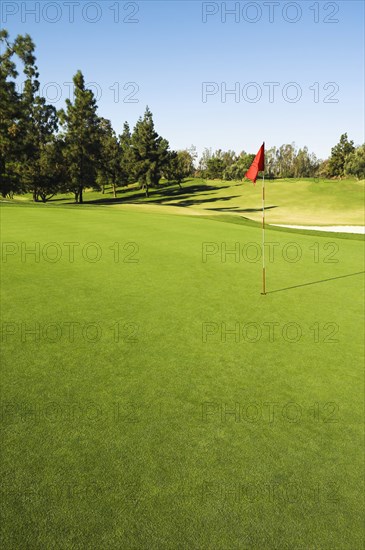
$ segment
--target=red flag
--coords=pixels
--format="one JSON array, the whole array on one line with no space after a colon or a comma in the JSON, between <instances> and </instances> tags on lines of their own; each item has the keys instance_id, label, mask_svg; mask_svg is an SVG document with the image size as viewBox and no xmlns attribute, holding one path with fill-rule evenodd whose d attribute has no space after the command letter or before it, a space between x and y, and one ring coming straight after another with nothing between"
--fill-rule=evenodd
<instances>
[{"instance_id":1,"label":"red flag","mask_svg":"<svg viewBox=\"0 0 365 550\"><path fill-rule=\"evenodd\" d=\"M264 142L257 154L248 171L246 172L245 177L249 179L255 184L257 179L258 173L259 171L263 171L265 163L264 164L265 158L265 145Z\"/></svg>"}]
</instances>

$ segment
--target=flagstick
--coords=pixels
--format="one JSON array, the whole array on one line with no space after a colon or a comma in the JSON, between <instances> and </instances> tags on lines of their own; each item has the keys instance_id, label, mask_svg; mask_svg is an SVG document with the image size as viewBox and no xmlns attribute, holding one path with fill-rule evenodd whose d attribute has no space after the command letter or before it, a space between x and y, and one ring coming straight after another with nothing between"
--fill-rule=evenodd
<instances>
[{"instance_id":1,"label":"flagstick","mask_svg":"<svg viewBox=\"0 0 365 550\"><path fill-rule=\"evenodd\" d=\"M262 295L266 295L266 281L265 260L265 175L263 171L262 190L262 251L263 267L262 265L263 273L263 290Z\"/></svg>"},{"instance_id":2,"label":"flagstick","mask_svg":"<svg viewBox=\"0 0 365 550\"><path fill-rule=\"evenodd\" d=\"M245 175L245 177L251 180L255 184L259 173L261 170L263 174L262 189L262 255L263 263L262 267L263 277L263 288L262 295L266 295L266 282L265 259L265 143L264 141L260 149L248 170Z\"/></svg>"}]
</instances>

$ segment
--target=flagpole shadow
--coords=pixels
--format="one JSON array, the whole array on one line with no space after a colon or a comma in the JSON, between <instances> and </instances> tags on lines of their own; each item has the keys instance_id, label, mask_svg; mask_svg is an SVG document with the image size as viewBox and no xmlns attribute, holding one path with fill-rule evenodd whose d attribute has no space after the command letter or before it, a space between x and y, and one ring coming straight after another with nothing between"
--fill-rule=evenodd
<instances>
[{"instance_id":1,"label":"flagpole shadow","mask_svg":"<svg viewBox=\"0 0 365 550\"><path fill-rule=\"evenodd\" d=\"M285 291L302 287L321 283L339 279L350 277L358 275L363 274L365 273L365 271L360 271L362 272L358 272L346 275L339 276L312 282L306 283L280 289L273 290L271 291L267 291L266 294L269 294L278 292Z\"/></svg>"}]
</instances>

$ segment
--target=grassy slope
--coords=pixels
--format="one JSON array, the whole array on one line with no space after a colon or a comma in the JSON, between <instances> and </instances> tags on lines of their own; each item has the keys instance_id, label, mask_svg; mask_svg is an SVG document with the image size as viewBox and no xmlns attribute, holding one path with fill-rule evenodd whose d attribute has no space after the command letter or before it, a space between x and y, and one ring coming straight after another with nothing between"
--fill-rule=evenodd
<instances>
[{"instance_id":1,"label":"grassy slope","mask_svg":"<svg viewBox=\"0 0 365 550\"><path fill-rule=\"evenodd\" d=\"M362 349L363 335L361 296L363 277L354 274L364 270L362 241L268 231L268 240L279 243L279 254L269 268L269 291L327 279L331 280L260 296L260 263L220 261L218 254L205 263L201 261L202 242L233 243L262 242L258 227L221 223L208 219L105 208L24 208L16 205L2 208L3 236L4 241L100 243L104 255L96 265L83 261L78 252L72 265L65 255L59 263L20 261L18 255L3 264L3 321L37 323L98 322L104 331L101 340L92 344L79 337L71 344L65 336L55 343L46 340L21 342L16 335L3 344L2 402L38 407L41 411L36 418L5 411L1 425L3 432L3 506L1 522L6 548L121 548L136 549L210 548L300 549L361 548L363 531L359 506L362 501L363 393ZM263 331L258 342L236 341L230 335L224 343L217 334L206 343L201 340L203 322L225 324L256 322ZM202 402L214 402L231 409L237 404L257 403L263 416L255 422L229 417L224 422L216 412L206 423L202 417ZM139 264L113 263L109 246L115 242L139 244ZM111 326L117 321L139 325L138 342L113 341ZM297 263L284 262L280 253L287 242L296 242L303 249L303 259ZM304 334L299 342L289 344L280 336L284 323L298 322ZM288 402L296 402L303 410L299 422L288 422L281 413ZM323 263L324 245L330 240L338 245L337 263ZM323 343L326 322L339 325L338 343ZM264 322L279 322L279 334L270 343ZM302 493L290 503L282 494L295 482ZM265 402L278 402L274 421L270 423ZM321 324L320 342L314 343L310 326ZM315 264L311 247L318 241L322 260ZM251 490L235 500L231 493L250 484ZM92 401L99 411L98 419L86 411ZM86 498L82 491L94 483L98 489ZM270 499L268 487L277 487L280 495ZM335 422L329 422L332 402L336 405ZM319 420L309 409L319 402ZM35 495L22 494L28 486L36 488ZM209 494L201 489L206 482L212 483ZM120 406L120 418L115 419L115 402ZM65 412L76 405L74 419ZM76 488L69 496L67 486Z\"/></svg>"},{"instance_id":2,"label":"grassy slope","mask_svg":"<svg viewBox=\"0 0 365 550\"><path fill-rule=\"evenodd\" d=\"M266 181L267 190L266 213L268 223L274 223L314 225L364 225L364 181L347 180L337 181L309 179L289 180ZM85 194L85 200L94 203L125 205L129 208L141 208L141 205L153 205L153 211L170 211L177 214L176 207L183 207L182 212L206 214L234 214L258 221L261 217L262 200L261 181L258 181L255 187L249 182L239 182L209 181L194 179L185 182L181 190L176 186L162 187L158 190L152 190L150 198L146 199L141 191L131 188L120 189L117 200L113 200L111 191L107 190L106 194L90 191ZM72 203L74 199L70 196L58 196L50 204ZM29 200L30 196L23 196L20 200Z\"/></svg>"}]
</instances>

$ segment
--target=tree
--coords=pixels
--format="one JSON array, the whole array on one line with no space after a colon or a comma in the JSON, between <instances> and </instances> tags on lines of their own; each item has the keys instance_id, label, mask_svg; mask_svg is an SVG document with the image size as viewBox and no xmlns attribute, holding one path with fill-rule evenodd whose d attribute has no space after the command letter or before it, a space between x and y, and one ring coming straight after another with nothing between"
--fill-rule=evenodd
<instances>
[{"instance_id":1,"label":"tree","mask_svg":"<svg viewBox=\"0 0 365 550\"><path fill-rule=\"evenodd\" d=\"M302 149L299 149L293 161L294 177L298 178L307 177L311 177L316 175L318 171L319 163L315 155L308 152L308 148L306 146Z\"/></svg>"},{"instance_id":2,"label":"tree","mask_svg":"<svg viewBox=\"0 0 365 550\"><path fill-rule=\"evenodd\" d=\"M185 178L193 175L195 170L194 163L194 159L191 154L189 150L185 149L185 150L176 151L172 151L170 154L169 162L164 170L164 174L167 179L171 181L176 181L181 189L181 184Z\"/></svg>"},{"instance_id":3,"label":"tree","mask_svg":"<svg viewBox=\"0 0 365 550\"><path fill-rule=\"evenodd\" d=\"M201 177L212 179L224 179L224 172L238 160L235 152L231 150L225 151L218 149L213 154L211 149L205 148L199 161L197 173Z\"/></svg>"},{"instance_id":4,"label":"tree","mask_svg":"<svg viewBox=\"0 0 365 550\"><path fill-rule=\"evenodd\" d=\"M345 164L348 156L353 153L355 149L353 141L349 141L348 138L347 133L341 134L340 140L338 144L332 148L328 166L328 173L330 177L343 177L345 172Z\"/></svg>"},{"instance_id":5,"label":"tree","mask_svg":"<svg viewBox=\"0 0 365 550\"><path fill-rule=\"evenodd\" d=\"M318 171L317 173L318 177L323 178L328 178L329 176L329 167L328 169L329 163L329 159L325 159L319 163Z\"/></svg>"},{"instance_id":6,"label":"tree","mask_svg":"<svg viewBox=\"0 0 365 550\"><path fill-rule=\"evenodd\" d=\"M113 189L113 195L115 199L117 195L117 185L121 170L120 167L120 144L109 120L100 117L99 122L99 130L100 150L97 180L101 187L104 194L105 185L111 185Z\"/></svg>"},{"instance_id":7,"label":"tree","mask_svg":"<svg viewBox=\"0 0 365 550\"><path fill-rule=\"evenodd\" d=\"M244 151L242 151L235 162L226 168L223 174L223 179L228 180L241 180L244 178L245 174L255 158L255 154L248 154Z\"/></svg>"},{"instance_id":8,"label":"tree","mask_svg":"<svg viewBox=\"0 0 365 550\"><path fill-rule=\"evenodd\" d=\"M223 179L223 175L226 170L236 162L237 158L235 152L230 150L225 152L219 149L209 158L207 158L206 162L205 177L212 179Z\"/></svg>"},{"instance_id":9,"label":"tree","mask_svg":"<svg viewBox=\"0 0 365 550\"><path fill-rule=\"evenodd\" d=\"M265 151L265 173L270 178L292 178L311 177L317 175L320 162L318 160L315 154L309 152L306 146L298 150L297 150L294 142L290 144L282 144L279 148L273 147Z\"/></svg>"},{"instance_id":10,"label":"tree","mask_svg":"<svg viewBox=\"0 0 365 550\"><path fill-rule=\"evenodd\" d=\"M225 169L225 167L223 159L218 156L214 154L212 158L208 160L205 176L206 177L210 179L222 179L223 177L223 173Z\"/></svg>"},{"instance_id":11,"label":"tree","mask_svg":"<svg viewBox=\"0 0 365 550\"><path fill-rule=\"evenodd\" d=\"M201 177L207 177L207 172L208 164L210 160L212 157L212 150L209 148L205 148L200 159L199 160L198 171L198 175Z\"/></svg>"},{"instance_id":12,"label":"tree","mask_svg":"<svg viewBox=\"0 0 365 550\"><path fill-rule=\"evenodd\" d=\"M192 174L190 175L195 175L196 171L196 163L198 156L197 149L195 145L191 145L190 147L186 149L189 153L192 160Z\"/></svg>"},{"instance_id":13,"label":"tree","mask_svg":"<svg viewBox=\"0 0 365 550\"><path fill-rule=\"evenodd\" d=\"M270 178L268 179L272 179L279 176L279 168L277 160L277 150L276 146L266 150L265 153L265 173Z\"/></svg>"},{"instance_id":14,"label":"tree","mask_svg":"<svg viewBox=\"0 0 365 550\"><path fill-rule=\"evenodd\" d=\"M0 59L0 103L1 107L0 118L0 189L3 196L22 191L21 181L22 165L27 158L26 149L26 141L30 134L26 131L29 127L28 120L29 109L39 85L37 69L35 65L34 49L35 47L29 35L18 35L13 43L9 42L9 34L4 28L0 33L1 54ZM23 92L18 93L16 89L16 80L19 75L16 63L18 59L23 65L23 72L26 78Z\"/></svg>"},{"instance_id":15,"label":"tree","mask_svg":"<svg viewBox=\"0 0 365 550\"><path fill-rule=\"evenodd\" d=\"M131 134L129 124L125 121L123 129L123 133L119 136L120 152L120 177L122 185L127 185L134 182L137 178L136 171L134 168L133 156L133 152L131 142Z\"/></svg>"},{"instance_id":16,"label":"tree","mask_svg":"<svg viewBox=\"0 0 365 550\"><path fill-rule=\"evenodd\" d=\"M37 195L44 203L59 192L67 192L66 182L67 184L67 170L64 161L63 151L64 143L60 137L53 137L42 148L40 153L39 164L40 168L37 183Z\"/></svg>"},{"instance_id":17,"label":"tree","mask_svg":"<svg viewBox=\"0 0 365 550\"><path fill-rule=\"evenodd\" d=\"M25 188L33 194L33 200L37 202L40 195L44 203L48 194L54 195L55 192L53 178L42 177L41 173L42 171L41 167L47 157L52 149L51 145L54 134L58 128L58 120L55 107L51 105L47 105L44 97L34 97L34 98L28 109L27 126L27 133L25 141L25 150L26 160L23 165L22 176L24 182ZM47 191L47 181L52 182L51 188Z\"/></svg>"},{"instance_id":18,"label":"tree","mask_svg":"<svg viewBox=\"0 0 365 550\"><path fill-rule=\"evenodd\" d=\"M358 179L365 179L365 143L364 145L357 147L351 154L347 155L344 168L345 175L350 175L354 176Z\"/></svg>"},{"instance_id":19,"label":"tree","mask_svg":"<svg viewBox=\"0 0 365 550\"><path fill-rule=\"evenodd\" d=\"M74 85L74 103L69 99L66 100L66 111L61 110L59 114L60 118L65 134L65 141L64 156L68 171L68 189L75 194L75 202L83 203L83 191L85 187L99 188L97 181L97 170L100 166L99 162L100 146L100 134L99 119L96 113L97 107L93 92L85 87L85 82L81 71L78 71L73 79Z\"/></svg>"},{"instance_id":20,"label":"tree","mask_svg":"<svg viewBox=\"0 0 365 550\"><path fill-rule=\"evenodd\" d=\"M289 178L294 177L294 161L296 152L294 143L290 144L283 144L276 152L277 162L278 164L280 177L285 178Z\"/></svg>"},{"instance_id":21,"label":"tree","mask_svg":"<svg viewBox=\"0 0 365 550\"><path fill-rule=\"evenodd\" d=\"M155 130L152 113L147 106L143 119L139 118L134 129L131 139L131 146L136 178L144 189L147 197L149 196L149 188L157 186L161 178L164 169L169 161L169 144L167 140L162 138Z\"/></svg>"}]
</instances>

